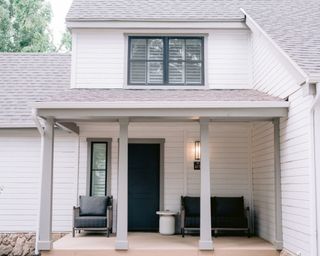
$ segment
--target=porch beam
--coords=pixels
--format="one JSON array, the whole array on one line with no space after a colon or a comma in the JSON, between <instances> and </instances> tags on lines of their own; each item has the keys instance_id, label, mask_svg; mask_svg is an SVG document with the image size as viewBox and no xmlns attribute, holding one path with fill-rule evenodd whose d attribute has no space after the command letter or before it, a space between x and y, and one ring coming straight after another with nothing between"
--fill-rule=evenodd
<instances>
[{"instance_id":1,"label":"porch beam","mask_svg":"<svg viewBox=\"0 0 320 256\"><path fill-rule=\"evenodd\" d=\"M117 233L115 247L116 250L128 250L128 128L129 122L128 118L120 118L119 121L120 128L119 137L119 159L118 182L118 186L117 215Z\"/></svg>"},{"instance_id":2,"label":"porch beam","mask_svg":"<svg viewBox=\"0 0 320 256\"><path fill-rule=\"evenodd\" d=\"M55 108L51 109L38 109L37 111L39 116L45 118L48 116L54 116L60 120L95 120L99 119L104 120L107 118L115 119L128 117L128 116L137 118L141 117L146 118L148 117L155 118L163 117L168 118L185 118L194 119L199 117L218 118L237 118L266 119L270 119L277 117L286 117L288 113L287 106L283 107L268 107L246 108L189 108L168 108L142 109L134 108L130 109L98 108L62 109Z\"/></svg>"},{"instance_id":3,"label":"porch beam","mask_svg":"<svg viewBox=\"0 0 320 256\"><path fill-rule=\"evenodd\" d=\"M79 126L77 126L77 124L73 122L56 122L56 125L65 131L69 133L73 133L79 135L80 129L79 131Z\"/></svg>"},{"instance_id":4,"label":"porch beam","mask_svg":"<svg viewBox=\"0 0 320 256\"><path fill-rule=\"evenodd\" d=\"M210 180L210 161L209 138L209 118L200 118L200 134L201 166L201 178L200 207L200 231L199 250L213 250L213 244L211 234L211 204L210 199L211 195Z\"/></svg>"},{"instance_id":5,"label":"porch beam","mask_svg":"<svg viewBox=\"0 0 320 256\"><path fill-rule=\"evenodd\" d=\"M280 150L280 122L279 118L275 118L273 121L274 129L274 175L275 197L275 238L274 245L278 250L282 250L283 246L283 242L282 221L282 211L281 188L281 173Z\"/></svg>"},{"instance_id":6,"label":"porch beam","mask_svg":"<svg viewBox=\"0 0 320 256\"><path fill-rule=\"evenodd\" d=\"M52 229L52 201L53 179L53 166L54 144L54 118L47 118L44 122L44 131L41 137L41 182L40 201L39 214L37 234L36 241L36 251L48 250L52 250L52 239L51 235Z\"/></svg>"}]
</instances>

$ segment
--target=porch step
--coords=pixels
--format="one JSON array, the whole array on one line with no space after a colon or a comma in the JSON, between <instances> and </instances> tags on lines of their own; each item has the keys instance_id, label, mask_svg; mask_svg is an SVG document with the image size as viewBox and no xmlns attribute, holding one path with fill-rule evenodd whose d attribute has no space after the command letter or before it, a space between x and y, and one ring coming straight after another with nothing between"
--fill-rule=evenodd
<instances>
[{"instance_id":1,"label":"porch step","mask_svg":"<svg viewBox=\"0 0 320 256\"><path fill-rule=\"evenodd\" d=\"M255 237L250 238L242 237L219 237L214 240L214 251L198 251L198 237L190 236L183 238L180 236L164 236L154 233L129 233L129 251L117 251L114 249L115 237L106 238L105 236L95 236L82 234L74 238L70 234L53 243L53 250L47 252L43 252L41 256L279 256L279 252L275 250L271 244L262 239Z\"/></svg>"}]
</instances>

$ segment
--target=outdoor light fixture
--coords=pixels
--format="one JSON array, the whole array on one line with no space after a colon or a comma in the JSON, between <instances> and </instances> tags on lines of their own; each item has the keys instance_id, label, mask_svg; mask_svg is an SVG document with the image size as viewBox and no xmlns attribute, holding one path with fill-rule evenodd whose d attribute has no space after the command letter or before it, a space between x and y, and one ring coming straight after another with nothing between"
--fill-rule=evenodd
<instances>
[{"instance_id":1,"label":"outdoor light fixture","mask_svg":"<svg viewBox=\"0 0 320 256\"><path fill-rule=\"evenodd\" d=\"M199 161L201 156L200 153L200 141L195 141L195 160L198 161Z\"/></svg>"},{"instance_id":2,"label":"outdoor light fixture","mask_svg":"<svg viewBox=\"0 0 320 256\"><path fill-rule=\"evenodd\" d=\"M194 150L195 156L194 166L194 170L200 170L200 162L201 154L200 141L195 141L195 146Z\"/></svg>"}]
</instances>

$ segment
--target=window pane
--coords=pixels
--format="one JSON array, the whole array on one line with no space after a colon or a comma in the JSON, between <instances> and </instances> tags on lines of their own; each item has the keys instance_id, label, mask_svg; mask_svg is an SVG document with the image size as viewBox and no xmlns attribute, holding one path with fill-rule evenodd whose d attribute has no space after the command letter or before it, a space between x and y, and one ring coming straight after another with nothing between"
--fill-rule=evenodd
<instances>
[{"instance_id":1,"label":"window pane","mask_svg":"<svg viewBox=\"0 0 320 256\"><path fill-rule=\"evenodd\" d=\"M186 83L189 84L199 84L201 83L202 71L201 63L186 63Z\"/></svg>"},{"instance_id":2,"label":"window pane","mask_svg":"<svg viewBox=\"0 0 320 256\"><path fill-rule=\"evenodd\" d=\"M184 53L185 55L185 40L183 39L170 39L169 42L169 60L184 60L185 58Z\"/></svg>"},{"instance_id":3,"label":"window pane","mask_svg":"<svg viewBox=\"0 0 320 256\"><path fill-rule=\"evenodd\" d=\"M185 63L183 62L170 62L169 65L169 83L174 84L179 84L184 83L185 79L184 78L184 67Z\"/></svg>"},{"instance_id":4,"label":"window pane","mask_svg":"<svg viewBox=\"0 0 320 256\"><path fill-rule=\"evenodd\" d=\"M163 83L163 63L161 62L148 62L148 83L153 84L159 84Z\"/></svg>"},{"instance_id":5,"label":"window pane","mask_svg":"<svg viewBox=\"0 0 320 256\"><path fill-rule=\"evenodd\" d=\"M92 171L92 196L105 196L106 193L105 192L106 171L104 170L100 171Z\"/></svg>"},{"instance_id":6,"label":"window pane","mask_svg":"<svg viewBox=\"0 0 320 256\"><path fill-rule=\"evenodd\" d=\"M106 143L94 143L93 146L92 151L93 149L92 155L93 159L92 160L92 169L103 169L103 171L106 167Z\"/></svg>"},{"instance_id":7,"label":"window pane","mask_svg":"<svg viewBox=\"0 0 320 256\"><path fill-rule=\"evenodd\" d=\"M161 39L149 39L148 42L148 60L163 60L163 40Z\"/></svg>"},{"instance_id":8,"label":"window pane","mask_svg":"<svg viewBox=\"0 0 320 256\"><path fill-rule=\"evenodd\" d=\"M131 42L131 59L136 59L145 60L147 56L147 40L145 39L132 39Z\"/></svg>"},{"instance_id":9,"label":"window pane","mask_svg":"<svg viewBox=\"0 0 320 256\"><path fill-rule=\"evenodd\" d=\"M186 58L188 62L188 60L195 61L199 61L201 60L202 52L202 41L199 39L187 39L186 42Z\"/></svg>"},{"instance_id":10,"label":"window pane","mask_svg":"<svg viewBox=\"0 0 320 256\"><path fill-rule=\"evenodd\" d=\"M146 83L146 62L144 61L132 61L130 67L130 81L131 83L144 84Z\"/></svg>"}]
</instances>

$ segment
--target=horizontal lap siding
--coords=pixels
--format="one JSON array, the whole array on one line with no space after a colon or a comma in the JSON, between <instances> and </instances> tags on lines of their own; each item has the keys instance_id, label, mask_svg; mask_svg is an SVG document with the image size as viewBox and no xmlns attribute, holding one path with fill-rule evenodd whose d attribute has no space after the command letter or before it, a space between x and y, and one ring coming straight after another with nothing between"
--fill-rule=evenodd
<instances>
[{"instance_id":1,"label":"horizontal lap siding","mask_svg":"<svg viewBox=\"0 0 320 256\"><path fill-rule=\"evenodd\" d=\"M40 139L37 134L28 132L25 136L21 133L3 132L0 131L0 186L4 189L0 195L0 231L4 232L8 231L12 232L17 231L34 231L37 224L37 219L39 199L39 183L40 179L39 175L40 161Z\"/></svg>"},{"instance_id":2,"label":"horizontal lap siding","mask_svg":"<svg viewBox=\"0 0 320 256\"><path fill-rule=\"evenodd\" d=\"M251 189L249 174L250 166L250 155L249 140L251 139L249 135L249 124L233 123L223 123L219 124L217 123L210 126L210 158L211 180L211 192L212 196L244 196L246 200L246 205L250 205L251 197L250 189ZM188 148L190 153L188 154L187 189L187 194L193 196L200 196L200 171L193 169L194 154L192 150L194 146L194 141L199 139L199 131L197 130L188 133Z\"/></svg>"},{"instance_id":3,"label":"horizontal lap siding","mask_svg":"<svg viewBox=\"0 0 320 256\"><path fill-rule=\"evenodd\" d=\"M176 211L178 211L180 206L180 196L184 194L199 196L200 190L200 172L193 170L194 154L194 141L199 138L199 125L195 124L153 123L133 123L129 125L129 138L142 138L165 139L164 158L164 208ZM249 132L248 124L243 124L232 123L223 125L217 124L213 125L210 130L210 148L212 153L211 168L212 194L224 196L245 196L249 205L250 197L250 189L248 173L249 165ZM112 139L111 193L116 199L117 193L117 189L118 129L118 125L98 124L85 124L80 124L81 136L80 159L80 194L86 194L87 178L87 155L86 157L87 145L86 138L94 138L103 137Z\"/></svg>"},{"instance_id":4,"label":"horizontal lap siding","mask_svg":"<svg viewBox=\"0 0 320 256\"><path fill-rule=\"evenodd\" d=\"M79 29L75 29L73 33L72 76L72 87L81 88L121 88L127 85L127 68L128 44L126 35L131 34L139 34L148 35L148 31L139 29L133 30L115 30L101 29L97 30ZM207 32L206 39L204 68L205 70L205 82L210 88L217 89L246 89L251 88L250 47L250 34L249 30L243 29L230 29L226 30L212 29ZM199 35L199 31L189 30L175 30L175 34L187 35ZM151 32L163 35L168 35L173 31L159 30Z\"/></svg>"},{"instance_id":5,"label":"horizontal lap siding","mask_svg":"<svg viewBox=\"0 0 320 256\"><path fill-rule=\"evenodd\" d=\"M40 161L41 163L40 154L41 143L37 130L20 130L19 132L9 131L11 132L0 131L0 184L3 188L3 192L0 195L0 232L12 232L35 231L37 226L37 221L39 201L40 183ZM67 231L71 229L71 209L75 202L76 185L75 180L75 173L77 166L76 142L75 137L65 137L57 136L55 142L55 149L53 201L53 231Z\"/></svg>"},{"instance_id":6,"label":"horizontal lap siding","mask_svg":"<svg viewBox=\"0 0 320 256\"><path fill-rule=\"evenodd\" d=\"M278 56L262 36L257 33L252 36L253 60L253 87L258 90L277 96L288 99L290 103L288 118L281 118L280 125L281 171L282 205L283 243L285 249L294 252L301 252L301 256L307 256L311 255L311 214L312 209L310 199L311 188L310 173L310 128L310 112L311 96L304 96L300 87L296 82L286 66L280 62Z\"/></svg>"},{"instance_id":7,"label":"horizontal lap siding","mask_svg":"<svg viewBox=\"0 0 320 256\"><path fill-rule=\"evenodd\" d=\"M210 88L219 89L251 89L250 76L250 72L249 35L249 31L245 30L217 30L209 32L208 45L207 63L208 67L206 68L208 75L208 83Z\"/></svg>"},{"instance_id":8,"label":"horizontal lap siding","mask_svg":"<svg viewBox=\"0 0 320 256\"><path fill-rule=\"evenodd\" d=\"M253 124L252 141L252 157L253 179L253 197L255 216L255 228L257 235L269 241L273 242L275 239L275 203L274 180L274 134L272 122L262 122Z\"/></svg>"},{"instance_id":9,"label":"horizontal lap siding","mask_svg":"<svg viewBox=\"0 0 320 256\"><path fill-rule=\"evenodd\" d=\"M119 88L123 87L124 79L124 51L125 47L124 34L119 31L115 33L115 31L106 33L105 30L84 30L80 31L74 31L74 51L72 64L73 66L72 87L83 88Z\"/></svg>"},{"instance_id":10,"label":"horizontal lap siding","mask_svg":"<svg viewBox=\"0 0 320 256\"><path fill-rule=\"evenodd\" d=\"M253 88L271 95L279 97L284 98L291 94L299 88L295 81L289 72L283 64L279 62L278 56L270 48L269 44L264 37L257 34L252 34L252 45L253 65L252 63L253 71Z\"/></svg>"},{"instance_id":11,"label":"horizontal lap siding","mask_svg":"<svg viewBox=\"0 0 320 256\"><path fill-rule=\"evenodd\" d=\"M288 118L281 119L280 129L282 182L283 227L284 241L284 246L288 249L294 252L300 251L302 256L306 256L311 254L310 250L311 246L311 208L310 195L311 191L310 174L310 153L309 149L310 137L310 126L309 111L312 100L311 97L304 97L301 89L289 97L290 105Z\"/></svg>"}]
</instances>

